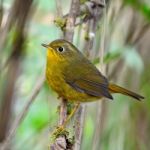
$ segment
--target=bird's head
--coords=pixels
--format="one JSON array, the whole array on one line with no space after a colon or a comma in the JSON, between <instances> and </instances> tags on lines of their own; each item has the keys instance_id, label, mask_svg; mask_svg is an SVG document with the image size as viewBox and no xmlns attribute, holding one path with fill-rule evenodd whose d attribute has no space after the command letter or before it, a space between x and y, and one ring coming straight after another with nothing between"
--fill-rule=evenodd
<instances>
[{"instance_id":1,"label":"bird's head","mask_svg":"<svg viewBox=\"0 0 150 150\"><path fill-rule=\"evenodd\" d=\"M63 39L60 39L56 40L52 42L49 44L43 44L41 45L47 48L47 53L48 61L65 61L78 57L79 53L80 53L76 47L71 43Z\"/></svg>"}]
</instances>

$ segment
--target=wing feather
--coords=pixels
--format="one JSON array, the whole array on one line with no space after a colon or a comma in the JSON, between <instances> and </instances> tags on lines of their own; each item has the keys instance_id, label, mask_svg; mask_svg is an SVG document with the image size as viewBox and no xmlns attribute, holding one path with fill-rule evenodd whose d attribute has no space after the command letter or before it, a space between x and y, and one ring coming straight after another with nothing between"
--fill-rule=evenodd
<instances>
[{"instance_id":1,"label":"wing feather","mask_svg":"<svg viewBox=\"0 0 150 150\"><path fill-rule=\"evenodd\" d=\"M112 99L113 99L110 93L109 93L107 85L98 83L96 82L84 79L78 79L73 82L67 82L67 83L79 92L85 93L91 95L91 96L100 97L106 97Z\"/></svg>"},{"instance_id":2,"label":"wing feather","mask_svg":"<svg viewBox=\"0 0 150 150\"><path fill-rule=\"evenodd\" d=\"M96 97L106 97L110 99L114 99L113 98L109 92L108 85L109 85L107 80L95 66L87 59L82 55L82 57L81 59L79 54L78 61L75 58L74 62L73 59L68 67L69 68L65 68L64 75L65 81L73 88L79 92L85 93Z\"/></svg>"}]
</instances>

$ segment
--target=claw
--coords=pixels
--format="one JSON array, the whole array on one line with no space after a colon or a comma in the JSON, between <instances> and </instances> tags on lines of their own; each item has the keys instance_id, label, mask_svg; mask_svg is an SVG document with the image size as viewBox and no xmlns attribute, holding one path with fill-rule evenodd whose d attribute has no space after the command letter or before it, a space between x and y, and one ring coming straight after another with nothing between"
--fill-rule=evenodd
<instances>
[{"instance_id":1,"label":"claw","mask_svg":"<svg viewBox=\"0 0 150 150\"><path fill-rule=\"evenodd\" d=\"M59 136L62 135L67 136L69 133L65 128L64 126L59 126L57 127L56 127L54 131L53 130L52 135L53 139L55 139Z\"/></svg>"}]
</instances>

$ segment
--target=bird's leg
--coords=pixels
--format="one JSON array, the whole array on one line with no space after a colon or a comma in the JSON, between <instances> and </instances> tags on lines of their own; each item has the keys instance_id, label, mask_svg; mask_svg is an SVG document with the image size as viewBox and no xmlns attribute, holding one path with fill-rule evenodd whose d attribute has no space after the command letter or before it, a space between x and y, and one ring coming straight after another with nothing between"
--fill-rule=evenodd
<instances>
[{"instance_id":1,"label":"bird's leg","mask_svg":"<svg viewBox=\"0 0 150 150\"><path fill-rule=\"evenodd\" d=\"M65 130L65 128L67 124L75 113L79 107L80 105L80 103L78 103L76 104L75 105L73 109L66 119L63 124L58 126L52 133L52 136L57 137L59 135L65 135L69 133Z\"/></svg>"},{"instance_id":2,"label":"bird's leg","mask_svg":"<svg viewBox=\"0 0 150 150\"><path fill-rule=\"evenodd\" d=\"M75 104L75 105L73 109L70 114L69 114L67 118L63 124L64 128L65 127L75 113L79 107L80 105L80 103L79 103Z\"/></svg>"}]
</instances>

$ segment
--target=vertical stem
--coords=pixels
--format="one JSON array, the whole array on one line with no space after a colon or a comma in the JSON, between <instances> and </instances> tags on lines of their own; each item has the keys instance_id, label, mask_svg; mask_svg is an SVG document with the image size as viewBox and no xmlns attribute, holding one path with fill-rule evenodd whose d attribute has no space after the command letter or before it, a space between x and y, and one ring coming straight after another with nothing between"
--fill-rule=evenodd
<instances>
[{"instance_id":1,"label":"vertical stem","mask_svg":"<svg viewBox=\"0 0 150 150\"><path fill-rule=\"evenodd\" d=\"M60 109L59 123L59 125L63 125L67 117L67 100L62 98L61 100Z\"/></svg>"},{"instance_id":2,"label":"vertical stem","mask_svg":"<svg viewBox=\"0 0 150 150\"><path fill-rule=\"evenodd\" d=\"M56 0L56 6L57 12L57 16L62 17L63 17L63 14L61 4L61 0Z\"/></svg>"},{"instance_id":3,"label":"vertical stem","mask_svg":"<svg viewBox=\"0 0 150 150\"><path fill-rule=\"evenodd\" d=\"M1 27L3 16L3 0L0 0L0 27Z\"/></svg>"},{"instance_id":4,"label":"vertical stem","mask_svg":"<svg viewBox=\"0 0 150 150\"><path fill-rule=\"evenodd\" d=\"M75 128L75 142L76 140L74 147L75 150L80 150L81 145L82 141L83 130L84 122L85 117L86 107L85 105L80 105L80 106L76 114L75 119L75 125L76 123Z\"/></svg>"},{"instance_id":5,"label":"vertical stem","mask_svg":"<svg viewBox=\"0 0 150 150\"><path fill-rule=\"evenodd\" d=\"M79 9L79 0L72 0L71 6L70 9L69 15L67 19L66 31L64 35L64 38L67 40L72 42L73 40L74 31L76 18L77 17L77 13Z\"/></svg>"},{"instance_id":6,"label":"vertical stem","mask_svg":"<svg viewBox=\"0 0 150 150\"><path fill-rule=\"evenodd\" d=\"M99 148L100 149L99 145L101 137L102 129L103 131L104 120L106 112L106 104L104 100L102 102L100 101L96 103L98 103L97 108L97 118L96 122L94 135L92 147L92 150L97 150L98 146ZM99 53L100 59L100 63L101 67L100 68L103 74L105 74L105 67L103 63L104 54L105 48L105 40L106 28L107 24L106 19L106 6L104 9L104 23L103 25L101 38L100 49ZM105 0L104 0L104 4L105 4Z\"/></svg>"}]
</instances>

